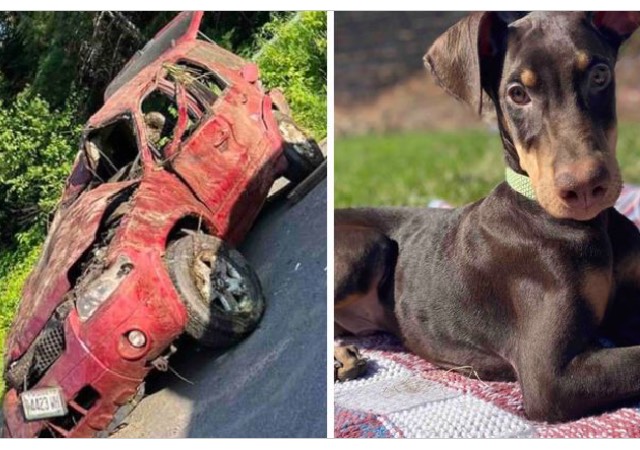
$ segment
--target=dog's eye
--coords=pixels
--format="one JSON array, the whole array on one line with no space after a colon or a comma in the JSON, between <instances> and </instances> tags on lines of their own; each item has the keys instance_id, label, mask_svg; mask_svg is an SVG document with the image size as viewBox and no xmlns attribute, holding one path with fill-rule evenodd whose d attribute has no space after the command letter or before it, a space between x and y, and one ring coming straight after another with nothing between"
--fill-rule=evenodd
<instances>
[{"instance_id":1,"label":"dog's eye","mask_svg":"<svg viewBox=\"0 0 640 450\"><path fill-rule=\"evenodd\" d=\"M513 102L519 105L524 105L530 103L530 98L527 93L523 86L519 84L514 84L508 88L507 94Z\"/></svg>"},{"instance_id":2,"label":"dog's eye","mask_svg":"<svg viewBox=\"0 0 640 450\"><path fill-rule=\"evenodd\" d=\"M590 76L591 86L596 89L601 89L607 86L611 80L611 73L609 67L605 64L596 64L591 71Z\"/></svg>"}]
</instances>

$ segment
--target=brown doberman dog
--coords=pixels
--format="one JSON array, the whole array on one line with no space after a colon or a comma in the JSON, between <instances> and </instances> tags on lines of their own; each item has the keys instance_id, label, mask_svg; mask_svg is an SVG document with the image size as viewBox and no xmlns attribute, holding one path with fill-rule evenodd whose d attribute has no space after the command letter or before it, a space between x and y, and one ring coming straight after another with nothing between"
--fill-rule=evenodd
<instances>
[{"instance_id":1,"label":"brown doberman dog","mask_svg":"<svg viewBox=\"0 0 640 450\"><path fill-rule=\"evenodd\" d=\"M616 114L614 69L620 45L640 26L640 12L571 12L497 13L475 13L453 26L434 42L424 59L436 81L449 93L479 110L492 103L496 111L507 168L507 179L482 200L455 210L404 208L364 208L335 210L335 334L363 334L382 330L398 335L410 351L444 368L472 367L483 380L519 380L527 416L533 420L566 421L640 399L640 231L613 207L623 185L616 157ZM335 364L338 380L358 376L364 366L356 348L337 348ZM602 345L606 338L617 346Z\"/></svg>"}]
</instances>

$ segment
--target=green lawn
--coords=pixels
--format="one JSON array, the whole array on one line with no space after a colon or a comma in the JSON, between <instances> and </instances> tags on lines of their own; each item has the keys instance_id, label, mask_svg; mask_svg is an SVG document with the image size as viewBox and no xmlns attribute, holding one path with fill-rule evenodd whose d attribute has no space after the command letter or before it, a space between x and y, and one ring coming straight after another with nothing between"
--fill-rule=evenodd
<instances>
[{"instance_id":1,"label":"green lawn","mask_svg":"<svg viewBox=\"0 0 640 450\"><path fill-rule=\"evenodd\" d=\"M480 130L397 134L337 139L335 146L335 207L371 205L393 205L424 206L434 198L444 199L456 205L466 204L484 196L504 178L504 165L500 140L498 134ZM636 124L619 126L618 155L624 179L628 183L640 183L640 127Z\"/></svg>"}]
</instances>

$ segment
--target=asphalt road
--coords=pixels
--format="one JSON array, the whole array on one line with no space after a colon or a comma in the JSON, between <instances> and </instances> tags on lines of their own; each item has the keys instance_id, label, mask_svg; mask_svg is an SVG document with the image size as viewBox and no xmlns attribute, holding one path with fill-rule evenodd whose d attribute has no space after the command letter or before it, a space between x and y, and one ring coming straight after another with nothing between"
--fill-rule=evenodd
<instances>
[{"instance_id":1,"label":"asphalt road","mask_svg":"<svg viewBox=\"0 0 640 450\"><path fill-rule=\"evenodd\" d=\"M169 363L186 381L169 372L150 380L147 385L154 392L143 399L126 421L128 425L113 436L130 438L139 437L326 437L326 363L326 275L326 209L326 179L295 205L282 201L270 206L264 211L241 249L260 277L267 305L265 314L257 330L238 346L220 355L214 355L208 350L182 347Z\"/></svg>"}]
</instances>

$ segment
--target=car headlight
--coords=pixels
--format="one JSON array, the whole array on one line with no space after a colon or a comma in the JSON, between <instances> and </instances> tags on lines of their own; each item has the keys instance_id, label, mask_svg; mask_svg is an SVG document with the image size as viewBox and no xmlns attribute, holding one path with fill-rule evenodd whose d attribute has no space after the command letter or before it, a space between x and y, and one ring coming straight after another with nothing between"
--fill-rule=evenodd
<instances>
[{"instance_id":1,"label":"car headlight","mask_svg":"<svg viewBox=\"0 0 640 450\"><path fill-rule=\"evenodd\" d=\"M127 257L119 257L116 262L99 276L99 277L92 281L85 287L75 293L76 307L80 320L85 321L91 317L95 312L111 295L118 287L124 279L127 274L131 272L133 266Z\"/></svg>"}]
</instances>

